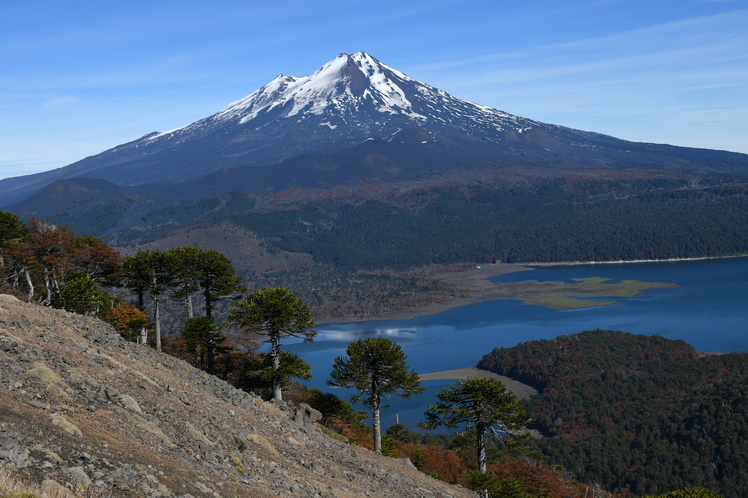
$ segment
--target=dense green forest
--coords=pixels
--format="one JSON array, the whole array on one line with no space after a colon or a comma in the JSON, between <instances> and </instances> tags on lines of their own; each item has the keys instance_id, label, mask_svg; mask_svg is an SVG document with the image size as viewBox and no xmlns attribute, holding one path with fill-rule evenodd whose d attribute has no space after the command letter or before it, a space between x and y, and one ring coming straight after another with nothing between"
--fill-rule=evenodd
<instances>
[{"instance_id":1,"label":"dense green forest","mask_svg":"<svg viewBox=\"0 0 748 498\"><path fill-rule=\"evenodd\" d=\"M120 221L132 207L145 203L148 199L135 195L128 196L111 199L92 199L71 205L49 216L21 211L17 213L22 219L37 218L47 218L55 223L67 226L71 230L77 233L95 236L100 236L109 230L117 226Z\"/></svg>"},{"instance_id":2,"label":"dense green forest","mask_svg":"<svg viewBox=\"0 0 748 498\"><path fill-rule=\"evenodd\" d=\"M539 262L559 261L680 258L721 256L748 252L748 193L742 185L712 185L693 189L674 183L648 183L570 186L561 180L528 187L468 186L417 190L395 200L367 199L352 197L288 204L275 209L259 209L250 195L233 193L167 206L144 216L145 225L120 232L108 241L120 246L151 241L189 224L202 223L215 224L227 221L257 234L269 247L291 252L312 254L316 262L342 268L405 268L434 263L441 264L470 261Z\"/></svg>"},{"instance_id":3,"label":"dense green forest","mask_svg":"<svg viewBox=\"0 0 748 498\"><path fill-rule=\"evenodd\" d=\"M699 356L694 349L683 341L600 330L596 330L544 340L527 342L511 348L496 349L482 358L478 367L516 378L536 387L541 393L527 401L527 408L544 438L536 442L537 448L549 456L552 462L564 465L582 481L594 481L611 490L639 495L661 493L686 487L698 486L713 489L728 498L748 496L748 419L748 355L742 354Z\"/></svg>"}]
</instances>

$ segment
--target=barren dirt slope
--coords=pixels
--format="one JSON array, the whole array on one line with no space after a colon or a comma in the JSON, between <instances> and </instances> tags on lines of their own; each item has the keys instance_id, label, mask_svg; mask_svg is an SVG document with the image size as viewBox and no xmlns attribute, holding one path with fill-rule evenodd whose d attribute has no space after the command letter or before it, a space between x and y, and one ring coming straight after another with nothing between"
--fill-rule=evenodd
<instances>
[{"instance_id":1,"label":"barren dirt slope","mask_svg":"<svg viewBox=\"0 0 748 498\"><path fill-rule=\"evenodd\" d=\"M28 304L0 294L0 464L16 469L21 477L39 483L50 479L78 494L84 490L101 490L101 496L340 497L374 496L399 497L476 497L472 492L431 479L402 460L383 457L325 436L308 419L300 420L286 407L281 408L245 393L177 359L123 340L110 326L95 319Z\"/></svg>"}]
</instances>

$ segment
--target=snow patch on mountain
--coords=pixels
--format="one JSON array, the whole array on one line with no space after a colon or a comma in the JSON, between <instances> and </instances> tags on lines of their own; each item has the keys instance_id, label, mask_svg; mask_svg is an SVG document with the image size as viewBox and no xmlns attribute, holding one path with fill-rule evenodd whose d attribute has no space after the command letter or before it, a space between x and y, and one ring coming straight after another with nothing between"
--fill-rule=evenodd
<instances>
[{"instance_id":1,"label":"snow patch on mountain","mask_svg":"<svg viewBox=\"0 0 748 498\"><path fill-rule=\"evenodd\" d=\"M359 107L368 101L373 103L379 112L393 114L403 114L414 119L427 119L422 115L413 111L413 107L402 89L389 77L392 75L404 81L418 83L402 73L386 66L367 54L362 52L354 55L341 54L309 76L300 78L285 75L281 75L249 96L226 107L216 115L217 118L232 119L240 116L240 124L247 123L262 114L278 109L285 109L281 117L288 118L300 115L321 115L331 110L337 114L344 113L349 109Z\"/></svg>"}]
</instances>

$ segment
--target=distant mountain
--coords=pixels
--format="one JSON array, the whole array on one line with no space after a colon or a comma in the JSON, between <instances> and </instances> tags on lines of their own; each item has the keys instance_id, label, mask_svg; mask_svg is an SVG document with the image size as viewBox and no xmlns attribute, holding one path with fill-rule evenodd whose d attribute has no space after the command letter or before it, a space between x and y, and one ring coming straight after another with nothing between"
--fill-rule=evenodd
<instances>
[{"instance_id":1,"label":"distant mountain","mask_svg":"<svg viewBox=\"0 0 748 498\"><path fill-rule=\"evenodd\" d=\"M57 180L26 198L13 206L15 211L27 211L39 213L51 213L65 206L79 203L98 198L112 198L127 196L132 190L104 180L85 178L68 179Z\"/></svg>"},{"instance_id":2,"label":"distant mountain","mask_svg":"<svg viewBox=\"0 0 748 498\"><path fill-rule=\"evenodd\" d=\"M155 132L56 170L0 181L0 204L11 205L57 180L83 177L105 180L121 186L180 183L198 180L209 174L230 167L246 167L232 172L242 178L242 188L258 190L268 187L330 185L338 182L401 177L419 172L508 161L540 161L584 164L600 167L647 165L694 172L748 174L748 154L630 142L603 135L535 121L455 98L445 92L413 79L362 52L340 55L309 76L301 78L281 74L260 89L211 116L170 132Z\"/></svg>"}]
</instances>

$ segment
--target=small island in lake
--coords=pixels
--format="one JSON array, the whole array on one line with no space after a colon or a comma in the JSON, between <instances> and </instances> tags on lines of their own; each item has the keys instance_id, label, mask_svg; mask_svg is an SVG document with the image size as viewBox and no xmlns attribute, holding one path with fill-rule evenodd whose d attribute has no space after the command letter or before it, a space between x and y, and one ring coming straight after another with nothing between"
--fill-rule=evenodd
<instances>
[{"instance_id":1,"label":"small island in lake","mask_svg":"<svg viewBox=\"0 0 748 498\"><path fill-rule=\"evenodd\" d=\"M610 284L612 278L594 277L572 279L574 283L528 280L512 282L492 282L490 278L511 273L533 271L534 268L517 264L496 263L476 267L468 270L451 271L434 274L431 278L442 282L455 289L456 297L406 309L385 313L338 317L328 317L316 320L320 323L334 322L339 323L389 319L407 319L419 316L439 313L449 309L481 302L506 299L522 300L524 304L545 306L552 309L563 310L577 309L617 304L616 300L598 300L594 298L636 297L643 291L649 289L678 287L677 283L657 282L647 282L639 280L624 280Z\"/></svg>"},{"instance_id":2,"label":"small island in lake","mask_svg":"<svg viewBox=\"0 0 748 498\"><path fill-rule=\"evenodd\" d=\"M533 280L505 283L497 283L495 291L505 293L507 297L498 297L494 299L521 299L525 304L540 305L555 309L564 310L585 308L615 304L616 300L596 300L592 298L609 297L635 297L643 291L649 289L678 287L676 283L654 282L646 282L639 280L625 280L615 283L605 283L613 279L600 277L574 278L575 283L571 284L557 281L541 282Z\"/></svg>"}]
</instances>

